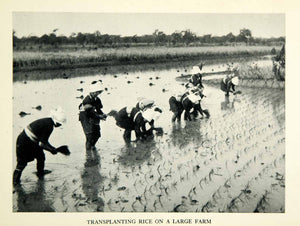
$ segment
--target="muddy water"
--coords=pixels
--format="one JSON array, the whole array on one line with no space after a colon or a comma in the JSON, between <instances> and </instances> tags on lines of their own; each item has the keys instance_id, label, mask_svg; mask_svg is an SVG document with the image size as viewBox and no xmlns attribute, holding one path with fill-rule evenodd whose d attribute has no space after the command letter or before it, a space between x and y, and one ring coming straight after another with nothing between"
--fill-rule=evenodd
<instances>
[{"instance_id":1,"label":"muddy water","mask_svg":"<svg viewBox=\"0 0 300 226\"><path fill-rule=\"evenodd\" d=\"M33 120L48 116L49 110L58 105L62 106L66 112L68 122L61 128L55 129L49 140L55 147L66 143L72 152L70 156L46 154L46 168L53 171L42 180L38 180L35 174L35 162L29 163L22 175L21 186L14 189L13 198L13 211L24 211L89 212L98 211L115 212L148 211L167 212L171 211L186 212L285 212L285 112L284 91L273 89L253 89L240 87L243 93L237 96L226 99L218 86L205 85L206 98L202 102L203 109L208 108L212 116L208 119L198 119L191 122L171 123L172 114L169 110L168 100L171 95L183 89L182 82L174 80L184 71L172 70L99 76L92 76L42 81L28 81L26 85L20 82L14 83L14 126L14 141L25 126ZM78 106L81 100L80 96L86 94L76 89L86 88L91 81L102 80L101 88L106 89L100 96L106 113L113 109L117 110L128 105L135 105L139 97L146 97L154 99L157 105L163 109L163 114L155 124L164 128L164 135L155 137L154 140L142 143L134 143L127 147L122 139L123 131L116 126L113 117L101 122L101 137L97 144L97 151L86 153L84 146L85 138L78 117ZM19 116L20 110L31 114L24 117ZM43 106L41 110L33 109L39 105ZM13 168L17 164L14 157Z\"/></svg>"}]
</instances>

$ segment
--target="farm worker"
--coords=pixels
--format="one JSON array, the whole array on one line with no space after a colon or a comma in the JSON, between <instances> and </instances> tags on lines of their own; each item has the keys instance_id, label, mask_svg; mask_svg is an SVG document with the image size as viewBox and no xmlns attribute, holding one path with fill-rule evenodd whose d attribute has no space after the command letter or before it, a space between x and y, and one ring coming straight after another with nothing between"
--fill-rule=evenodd
<instances>
[{"instance_id":1,"label":"farm worker","mask_svg":"<svg viewBox=\"0 0 300 226\"><path fill-rule=\"evenodd\" d=\"M79 114L79 121L81 122L86 138L86 150L96 149L95 146L98 140L101 136L100 129L100 120L105 120L107 116L102 111L103 106L101 101L98 95L102 93L103 91L104 90L99 90L98 84L94 84L90 86L90 90L88 95L84 98L82 102L79 106L80 111Z\"/></svg>"},{"instance_id":2,"label":"farm worker","mask_svg":"<svg viewBox=\"0 0 300 226\"><path fill-rule=\"evenodd\" d=\"M42 178L44 174L50 173L52 171L44 170L45 155L43 151L44 150L51 152L54 156L57 152L61 152L64 154L69 154L67 146L63 146L56 148L50 144L48 140L54 128L62 125L66 120L65 115L62 109L59 107L52 111L51 112L50 117L42 118L32 122L21 132L17 139L16 146L17 165L13 175L13 185L19 184L22 172L27 165L27 163L33 161L35 158L37 161L37 177Z\"/></svg>"},{"instance_id":3,"label":"farm worker","mask_svg":"<svg viewBox=\"0 0 300 226\"><path fill-rule=\"evenodd\" d=\"M153 137L153 132L154 130L157 131L158 134L162 134L163 132L162 128L156 128L154 125L155 121L157 121L161 115L162 111L160 108L156 107L152 108L149 108L142 113L142 115L144 119L145 123L145 129L146 129L143 135L143 138L147 139L149 137Z\"/></svg>"},{"instance_id":4,"label":"farm worker","mask_svg":"<svg viewBox=\"0 0 300 226\"><path fill-rule=\"evenodd\" d=\"M238 74L239 76L239 67L237 66L236 65L233 69L233 73L230 74L225 76L222 80L221 83L221 90L224 91L226 96L229 96L229 92L236 93L235 88L238 85L239 81Z\"/></svg>"},{"instance_id":5,"label":"farm worker","mask_svg":"<svg viewBox=\"0 0 300 226\"><path fill-rule=\"evenodd\" d=\"M185 93L189 94L193 94L198 95L202 98L206 95L203 94L203 88L200 88L196 86L191 86L193 87L187 86L187 90L186 88Z\"/></svg>"},{"instance_id":6,"label":"farm worker","mask_svg":"<svg viewBox=\"0 0 300 226\"><path fill-rule=\"evenodd\" d=\"M202 110L201 103L202 98L205 97L198 87L196 90L187 90L182 97L181 100L182 105L184 110L185 110L185 114L184 116L185 120L187 119L191 121L191 118L190 113L192 112L195 118L196 117L198 116L198 111L203 117L203 113L205 114L208 119L210 116L210 115L207 109L206 110Z\"/></svg>"},{"instance_id":7,"label":"farm worker","mask_svg":"<svg viewBox=\"0 0 300 226\"><path fill-rule=\"evenodd\" d=\"M112 116L115 118L117 126L123 129L125 129L123 136L124 141L127 143L131 142L131 131L135 131L136 138L137 140L142 139L143 134L146 131L144 117L143 119L142 112L139 108L135 107L125 107L117 111L112 110L108 115Z\"/></svg>"},{"instance_id":8,"label":"farm worker","mask_svg":"<svg viewBox=\"0 0 300 226\"><path fill-rule=\"evenodd\" d=\"M178 122L181 121L181 115L184 110L183 106L181 102L181 97L183 96L179 94L177 95L174 94L174 95L169 98L170 111L172 111L173 112L172 121L173 122L177 121L176 120L176 118Z\"/></svg>"},{"instance_id":9,"label":"farm worker","mask_svg":"<svg viewBox=\"0 0 300 226\"><path fill-rule=\"evenodd\" d=\"M191 73L192 74L190 80L189 78L189 83L193 84L193 86L196 86L203 89L204 87L202 83L202 74L200 72L202 68L202 65L201 67L199 66L193 66Z\"/></svg>"}]
</instances>

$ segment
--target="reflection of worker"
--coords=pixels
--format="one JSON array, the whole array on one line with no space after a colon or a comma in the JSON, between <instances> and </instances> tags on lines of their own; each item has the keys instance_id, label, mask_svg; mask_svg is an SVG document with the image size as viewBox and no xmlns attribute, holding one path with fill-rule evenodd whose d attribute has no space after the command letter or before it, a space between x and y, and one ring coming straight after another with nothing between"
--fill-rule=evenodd
<instances>
[{"instance_id":1,"label":"reflection of worker","mask_svg":"<svg viewBox=\"0 0 300 226\"><path fill-rule=\"evenodd\" d=\"M52 171L44 171L44 167L45 155L43 149L48 151L53 154L57 154L58 150L50 144L48 140L52 132L54 127L58 127L62 125L66 120L64 113L60 107L51 112L51 117L39 119L33 122L26 127L17 138L16 148L17 160L17 165L13 177L13 184L19 184L22 172L28 163L36 159L37 161L37 175L40 179L44 174L51 172Z\"/></svg>"},{"instance_id":2,"label":"reflection of worker","mask_svg":"<svg viewBox=\"0 0 300 226\"><path fill-rule=\"evenodd\" d=\"M31 192L26 192L22 186L23 185L17 186L15 187L14 191L16 192L17 196L17 207L16 211L19 212L55 212L55 209L50 201L46 199L45 194L45 181L40 179L32 190L31 188Z\"/></svg>"},{"instance_id":3,"label":"reflection of worker","mask_svg":"<svg viewBox=\"0 0 300 226\"><path fill-rule=\"evenodd\" d=\"M82 175L81 174L82 182L82 189L86 197L88 202L94 207L97 212L103 212L104 208L104 203L103 199L99 196L99 187L100 189L102 182L103 184L103 178L100 173L101 166L100 161L100 157L97 151L95 150L87 150L86 153L86 161L84 165L84 169Z\"/></svg>"},{"instance_id":4,"label":"reflection of worker","mask_svg":"<svg viewBox=\"0 0 300 226\"><path fill-rule=\"evenodd\" d=\"M221 90L224 91L226 96L229 96L229 92L233 93L234 94L236 93L235 88L238 84L239 82L238 73L239 69L238 67L234 67L233 72L233 74L226 75L222 80L221 83Z\"/></svg>"},{"instance_id":5,"label":"reflection of worker","mask_svg":"<svg viewBox=\"0 0 300 226\"><path fill-rule=\"evenodd\" d=\"M225 96L225 98L224 102L221 102L221 110L225 110L234 109L234 104L235 100L234 98L232 102L230 102L229 97L230 96Z\"/></svg>"},{"instance_id":6,"label":"reflection of worker","mask_svg":"<svg viewBox=\"0 0 300 226\"><path fill-rule=\"evenodd\" d=\"M100 89L95 85L91 85L90 92L83 100L81 104L79 106L80 111L79 116L79 121L81 122L86 138L86 150L95 149L95 146L98 140L101 136L100 129L100 119L105 120L107 115L102 112L103 105L99 97L97 96L102 93L102 90L98 90Z\"/></svg>"}]
</instances>

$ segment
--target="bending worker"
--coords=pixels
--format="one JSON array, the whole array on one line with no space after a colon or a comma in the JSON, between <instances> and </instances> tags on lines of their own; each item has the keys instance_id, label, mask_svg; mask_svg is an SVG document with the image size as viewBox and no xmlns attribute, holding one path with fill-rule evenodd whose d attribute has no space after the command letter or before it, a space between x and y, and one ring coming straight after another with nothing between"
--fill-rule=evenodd
<instances>
[{"instance_id":1,"label":"bending worker","mask_svg":"<svg viewBox=\"0 0 300 226\"><path fill-rule=\"evenodd\" d=\"M136 107L125 107L118 111L112 111L108 114L114 117L116 121L116 125L121 128L125 129L123 136L124 141L127 143L131 142L131 131L135 130L135 135L137 140L143 139L143 137L146 131L145 122L144 118L142 113L153 106L154 102L153 100L143 99L137 103Z\"/></svg>"},{"instance_id":2,"label":"bending worker","mask_svg":"<svg viewBox=\"0 0 300 226\"><path fill-rule=\"evenodd\" d=\"M60 148L56 148L51 145L48 140L54 128L62 125L66 120L64 113L60 107L51 112L51 117L39 119L33 122L26 127L17 138L16 147L17 165L13 175L13 184L15 185L20 183L22 172L27 165L27 163L33 161L35 158L37 161L37 177L42 178L44 174L50 173L51 171L44 170L45 155L43 151L44 150L51 152L54 156L58 152Z\"/></svg>"},{"instance_id":3,"label":"bending worker","mask_svg":"<svg viewBox=\"0 0 300 226\"><path fill-rule=\"evenodd\" d=\"M225 96L229 96L229 92L235 94L239 92L236 92L235 88L238 84L239 82L238 73L239 69L238 67L234 67L233 69L233 73L226 76L222 79L221 84L221 90L225 92Z\"/></svg>"},{"instance_id":4,"label":"bending worker","mask_svg":"<svg viewBox=\"0 0 300 226\"><path fill-rule=\"evenodd\" d=\"M102 111L103 106L101 101L98 95L102 93L104 91L98 89L100 88L96 85L98 84L93 84L92 86L91 84L89 95L87 95L79 106L80 111L79 116L79 121L81 122L86 138L86 150L96 149L95 146L98 140L101 136L100 127L100 119L105 120L107 116Z\"/></svg>"}]
</instances>

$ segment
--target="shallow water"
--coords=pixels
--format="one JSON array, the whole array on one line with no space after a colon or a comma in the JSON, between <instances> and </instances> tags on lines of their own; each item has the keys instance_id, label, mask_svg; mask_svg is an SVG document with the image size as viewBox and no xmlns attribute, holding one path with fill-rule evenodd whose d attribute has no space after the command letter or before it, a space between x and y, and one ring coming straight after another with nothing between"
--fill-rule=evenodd
<instances>
[{"instance_id":1,"label":"shallow water","mask_svg":"<svg viewBox=\"0 0 300 226\"><path fill-rule=\"evenodd\" d=\"M175 81L176 77L183 73L183 68L179 72L174 69L149 72L139 72L127 74L87 76L68 79L60 79L41 81L29 81L25 84L18 82L14 83L14 94L13 131L14 141L25 126L34 120L48 115L50 110L59 104L66 112L68 122L61 128L55 129L50 138L50 143L56 146L67 144L72 152L70 156L46 154L46 168L53 171L39 181L34 174L36 161L29 163L22 175L20 187L14 189L13 200L13 211L80 212L104 211L109 212L148 211L167 212L172 211L199 212L285 212L285 106L284 91L273 89L252 89L239 87L243 94L226 99L218 86L206 85L204 80L206 98L202 102L203 109L209 109L211 117L172 125L171 120L172 114L169 110L168 100L171 95L184 90L181 81ZM96 152L86 153L84 145L85 139L78 117L78 106L81 101L78 97L85 94L85 89L91 82L101 80L100 87L108 89L100 95L106 113L113 109L117 110L129 105L136 105L138 97L146 97L155 100L156 105L163 109L163 113L156 125L164 128L164 135L155 137L153 141L126 146L122 138L123 131L115 125L114 119L110 117L105 121L101 121L101 137L98 142ZM19 116L20 110L31 114L24 117ZM43 106L40 111L32 108L39 105ZM13 169L16 164L15 157L13 163ZM76 90L82 88L83 92ZM13 149L15 153L15 143Z\"/></svg>"}]
</instances>

